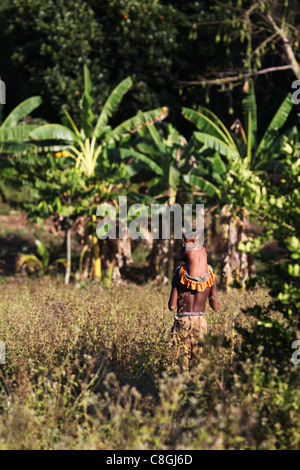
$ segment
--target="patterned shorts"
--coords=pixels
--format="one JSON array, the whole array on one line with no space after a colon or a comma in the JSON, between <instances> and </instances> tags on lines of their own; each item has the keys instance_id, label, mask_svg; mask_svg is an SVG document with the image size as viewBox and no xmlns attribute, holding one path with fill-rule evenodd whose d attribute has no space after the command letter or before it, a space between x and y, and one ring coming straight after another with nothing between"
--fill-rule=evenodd
<instances>
[{"instance_id":1,"label":"patterned shorts","mask_svg":"<svg viewBox=\"0 0 300 470\"><path fill-rule=\"evenodd\" d=\"M189 369L192 364L194 365L199 361L199 357L203 352L203 348L200 343L204 338L208 331L206 319L204 314L200 315L188 315L187 311L185 314L176 316L172 330L173 336L173 342L177 349L177 357L179 362L184 369Z\"/></svg>"}]
</instances>

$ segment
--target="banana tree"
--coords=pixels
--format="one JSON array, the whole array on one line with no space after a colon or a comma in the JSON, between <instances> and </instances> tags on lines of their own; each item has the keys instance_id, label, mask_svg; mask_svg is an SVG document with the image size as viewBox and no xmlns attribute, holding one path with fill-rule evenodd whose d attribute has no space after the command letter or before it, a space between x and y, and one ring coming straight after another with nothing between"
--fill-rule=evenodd
<instances>
[{"instance_id":1,"label":"banana tree","mask_svg":"<svg viewBox=\"0 0 300 470\"><path fill-rule=\"evenodd\" d=\"M148 198L152 198L153 203L167 204L170 208L175 202L180 202L179 191L182 181L182 174L184 173L190 153L190 146L182 135L170 124L161 125L161 132L158 131L154 124L148 124L145 128L141 129L138 136L131 144L131 148L127 149L119 149L121 158L134 158L136 162L143 166L143 169L148 171ZM165 240L161 238L153 240L153 247L150 256L150 270L152 274L157 280L161 279L165 282L172 277L173 273L174 248L176 244L173 235L173 222L171 217L170 238Z\"/></svg>"},{"instance_id":2,"label":"banana tree","mask_svg":"<svg viewBox=\"0 0 300 470\"><path fill-rule=\"evenodd\" d=\"M222 274L225 278L227 288L233 280L232 272L235 272L235 279L239 281L244 289L246 279L255 273L254 263L250 252L248 240L249 224L249 216L247 209L249 201L255 199L257 195L263 188L262 178L266 172L276 173L280 171L284 162L284 147L287 138L298 132L294 126L283 134L282 129L292 109L293 104L289 93L277 111L259 142L257 142L257 123L256 104L253 84L249 81L247 94L243 102L245 129L238 119L229 131L221 120L208 109L201 107L197 111L184 107L182 111L184 117L193 123L200 130L194 132L193 137L198 144L199 154L198 167L184 177L185 181L204 192L212 200L217 201L221 209L221 230L226 248L224 254Z\"/></svg>"},{"instance_id":3,"label":"banana tree","mask_svg":"<svg viewBox=\"0 0 300 470\"><path fill-rule=\"evenodd\" d=\"M27 99L22 102L12 110L0 126L0 155L8 154L23 153L33 148L33 144L29 136L32 131L38 128L41 124L32 124L20 123L26 118L37 108L39 107L42 101L40 96L34 96Z\"/></svg>"},{"instance_id":4,"label":"banana tree","mask_svg":"<svg viewBox=\"0 0 300 470\"><path fill-rule=\"evenodd\" d=\"M113 128L109 125L109 121L120 103L133 84L132 80L129 76L116 86L104 104L97 118L94 114L93 109L94 101L91 95L92 86L88 67L84 65L84 93L80 104L81 108L81 120L77 126L67 109L63 107L64 119L63 124L47 124L42 126L30 133L31 139L38 145L42 146L61 145L60 151L55 153L57 157L69 157L75 161L75 166L81 170L85 178L101 178L102 181L106 181L114 163L109 161L107 150L115 146L123 137L136 131L146 125L163 119L168 115L168 109L164 107L144 112L140 112ZM96 220L91 235L91 248L94 254L94 273L96 278L101 279L101 261L99 245L99 241L96 235Z\"/></svg>"},{"instance_id":5,"label":"banana tree","mask_svg":"<svg viewBox=\"0 0 300 470\"><path fill-rule=\"evenodd\" d=\"M51 143L61 143L61 152L57 152L57 156L70 157L75 160L76 167L81 168L83 174L90 176L94 176L98 164L101 172L105 169L105 165L109 164L105 150L108 146L116 144L125 134L129 134L135 132L140 128L148 124L165 118L168 113L168 109L164 107L145 112L140 112L136 115L126 120L114 128L107 124L125 95L133 85L131 77L128 77L116 86L107 99L97 119L93 111L94 100L91 95L91 90L92 86L88 67L84 65L84 91L81 103L81 121L77 126L67 109L63 107L64 119L64 124L47 124L42 126L30 133L31 139L39 145L48 145Z\"/></svg>"}]
</instances>

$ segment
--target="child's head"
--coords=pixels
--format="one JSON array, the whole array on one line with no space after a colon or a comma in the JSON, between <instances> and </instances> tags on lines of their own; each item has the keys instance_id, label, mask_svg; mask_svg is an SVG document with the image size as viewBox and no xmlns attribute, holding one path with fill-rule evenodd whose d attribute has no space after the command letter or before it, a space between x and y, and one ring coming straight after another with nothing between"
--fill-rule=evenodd
<instances>
[{"instance_id":1,"label":"child's head","mask_svg":"<svg viewBox=\"0 0 300 470\"><path fill-rule=\"evenodd\" d=\"M202 248L204 243L203 242L203 230L197 229L194 230L189 230L185 232L183 237L186 251L187 250L194 250Z\"/></svg>"}]
</instances>

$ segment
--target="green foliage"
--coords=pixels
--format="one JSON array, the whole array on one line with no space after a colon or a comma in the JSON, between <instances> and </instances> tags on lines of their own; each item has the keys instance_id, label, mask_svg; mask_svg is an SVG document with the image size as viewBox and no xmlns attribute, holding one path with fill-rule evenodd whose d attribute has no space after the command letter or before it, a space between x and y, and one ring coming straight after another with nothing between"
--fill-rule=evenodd
<instances>
[{"instance_id":1,"label":"green foliage","mask_svg":"<svg viewBox=\"0 0 300 470\"><path fill-rule=\"evenodd\" d=\"M24 157L10 159L10 166L4 170L4 178L8 185L19 188L26 187L27 197L16 201L10 200L11 205L26 212L29 218L40 223L48 218L52 219L57 229L65 231L74 224L79 217L83 216L88 227L95 231L95 215L98 204L107 198L109 193L109 182L107 188L102 182L98 183L94 179L82 178L82 172L74 167L72 163L66 159L60 159L51 154L41 155L32 153ZM88 229L85 234L85 243L87 243Z\"/></svg>"},{"instance_id":2,"label":"green foliage","mask_svg":"<svg viewBox=\"0 0 300 470\"><path fill-rule=\"evenodd\" d=\"M63 218L74 215L81 210L74 207L71 202L75 193L80 198L89 194L79 171L72 168L63 161L50 154L41 156L33 153L24 158L15 158L11 161L11 165L14 171L9 174L8 182L15 186L26 185L29 192L29 196L27 200L19 201L21 208L27 212L33 220L42 220L56 213ZM83 200L82 205L88 210L89 203Z\"/></svg>"},{"instance_id":3,"label":"green foliage","mask_svg":"<svg viewBox=\"0 0 300 470\"><path fill-rule=\"evenodd\" d=\"M131 142L131 149L119 149L120 159L134 157L136 166L136 174L140 175L144 168L148 169L149 189L149 196L154 197L163 202L167 200L170 206L176 202L176 196L182 184L182 176L188 167L188 160L191 150L185 138L170 124L161 125L159 130L153 123L138 131L140 135Z\"/></svg>"},{"instance_id":4,"label":"green foliage","mask_svg":"<svg viewBox=\"0 0 300 470\"><path fill-rule=\"evenodd\" d=\"M238 155L238 150L232 137L220 119L209 110L205 108L201 107L196 111L187 108L183 108L182 113L184 117L192 122L201 132L195 132L194 135L195 139L203 145L200 150L204 151L209 148L214 150L225 156L230 160L235 159Z\"/></svg>"},{"instance_id":5,"label":"green foliage","mask_svg":"<svg viewBox=\"0 0 300 470\"><path fill-rule=\"evenodd\" d=\"M299 162L299 145L291 141L292 145L287 144L286 148L291 150L287 152L283 172L281 176L274 181L271 177L266 187L266 198L260 201L258 211L264 219L264 240L276 240L280 251L280 260L264 259L267 265L266 282L270 289L272 300L264 310L260 305L247 311L260 320L255 334L250 336L248 332L244 332L245 342L245 347L250 355L249 344L253 345L262 344L272 357L276 357L281 364L285 363L293 340L298 338L300 327L300 303L299 284L300 270L299 266L300 238L299 212L300 200L299 183L300 179ZM270 315L272 311L280 312L286 321L286 325L280 325L275 321L270 320ZM257 249L257 257L262 256Z\"/></svg>"},{"instance_id":6,"label":"green foliage","mask_svg":"<svg viewBox=\"0 0 300 470\"><path fill-rule=\"evenodd\" d=\"M95 99L94 112L103 105L109 95L111 88L130 75L135 83L131 99L126 101L121 120L140 109L158 107L161 103L181 105L175 80L185 78L198 62L194 57L195 41L189 38L190 33L197 34L193 26L199 15L207 17L207 13L201 13L201 6L207 2L190 2L188 6L179 1L171 4L163 1L104 0L100 2L93 0L86 1L78 0L74 2L69 0L56 1L34 0L24 8L23 0L13 0L9 8L3 15L3 35L7 46L4 52L7 58L2 65L6 67L7 74L20 76L19 86L26 95L33 89L39 89L45 104L43 112L48 121L56 119L62 104L66 104L77 121L78 113L77 95L82 93L81 70L84 63L89 66L94 85L93 92ZM206 48L201 43L196 46L204 52ZM12 83L9 89L18 91L17 86Z\"/></svg>"},{"instance_id":7,"label":"green foliage","mask_svg":"<svg viewBox=\"0 0 300 470\"><path fill-rule=\"evenodd\" d=\"M290 92L286 97L272 119L259 143L257 143L257 115L255 95L252 81L250 81L248 91L243 101L245 120L247 127L245 132L242 125L238 120L235 127L236 133L231 133L217 116L205 108L201 107L196 111L184 107L182 111L184 117L192 122L202 132L194 131L194 141L198 143L198 167L184 178L188 181L193 181L193 185L206 192L208 196L218 198L222 204L230 204L232 208L251 206L255 212L259 202L266 196L266 191L263 178L263 171L273 172L282 170L283 162L286 154L285 150L286 140L297 134L296 127L283 131L284 126L292 110L293 105Z\"/></svg>"},{"instance_id":8,"label":"green foliage","mask_svg":"<svg viewBox=\"0 0 300 470\"><path fill-rule=\"evenodd\" d=\"M247 1L238 6L233 2L214 2L206 0L184 2L177 0L172 2L143 0L94 0L73 2L69 0L33 0L24 8L23 0L13 0L5 10L0 13L0 63L1 75L7 84L11 107L37 91L43 96L42 116L49 121L57 120L62 105L66 105L77 122L79 115L78 98L82 93L81 70L84 63L89 66L93 82L94 112L103 105L113 87L128 76L133 77L134 85L131 95L125 101L118 119L123 120L139 110L166 105L177 112L183 105L191 107L195 104L203 104L209 96L211 106L219 113L225 111L239 113L242 93L236 82L228 85L227 70L232 70L236 76L245 71L245 61L249 51L253 70L257 68L255 61L260 60L263 66L271 66L279 62L286 64L279 35L274 34L266 16L270 10L280 27L286 20L290 25L284 28L296 56L298 39L293 33L297 27L295 7L290 0L285 7L282 1L262 2L271 5L262 12L257 1ZM268 82L260 75L258 91L260 100L265 104L262 113L262 122L273 114L276 107L290 88L292 72L267 74ZM199 82L199 66L201 62L201 81L216 78L216 86L225 78L222 90L226 92L226 102L223 94L210 92L215 89L210 85L202 87L193 85ZM172 114L171 120L182 133L187 130L176 114ZM263 18L261 24L258 19L262 14ZM247 40L252 48L248 51ZM270 79L275 86L269 87ZM254 37L251 44L251 30Z\"/></svg>"},{"instance_id":9,"label":"green foliage","mask_svg":"<svg viewBox=\"0 0 300 470\"><path fill-rule=\"evenodd\" d=\"M103 44L101 29L95 19L94 12L87 2L66 0L58 2L54 1L35 0L31 2L24 9L24 1L14 0L6 14L7 33L8 43L13 37L14 47L11 58L16 65L23 69L22 79L26 81L30 76L35 88L39 89L46 107L52 105L58 113L62 104L67 103L71 106L72 112L76 113L77 103L77 96L81 91L81 72L84 63L91 59L95 52ZM100 83L99 93L104 93ZM99 68L99 61L96 62ZM20 85L24 88L24 84Z\"/></svg>"}]
</instances>

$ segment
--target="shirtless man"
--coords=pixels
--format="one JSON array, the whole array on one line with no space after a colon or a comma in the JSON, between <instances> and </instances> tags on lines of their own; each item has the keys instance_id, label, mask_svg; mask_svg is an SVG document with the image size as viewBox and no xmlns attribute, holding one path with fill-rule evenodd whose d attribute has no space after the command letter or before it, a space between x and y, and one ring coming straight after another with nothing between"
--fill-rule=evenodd
<instances>
[{"instance_id":1,"label":"shirtless man","mask_svg":"<svg viewBox=\"0 0 300 470\"><path fill-rule=\"evenodd\" d=\"M207 323L205 317L205 310L207 299L209 299L209 304L213 310L219 310L219 303L215 277L211 278L209 283L206 281L202 282L201 290L193 290L187 286L184 279L180 277L181 267L179 266L176 270L172 282L172 288L168 304L169 310L174 311L177 307L177 313L172 330L173 332L173 342L178 348L178 357L183 369L189 370L190 366L196 364L203 350L199 345L199 341L203 339L207 332Z\"/></svg>"}]
</instances>

